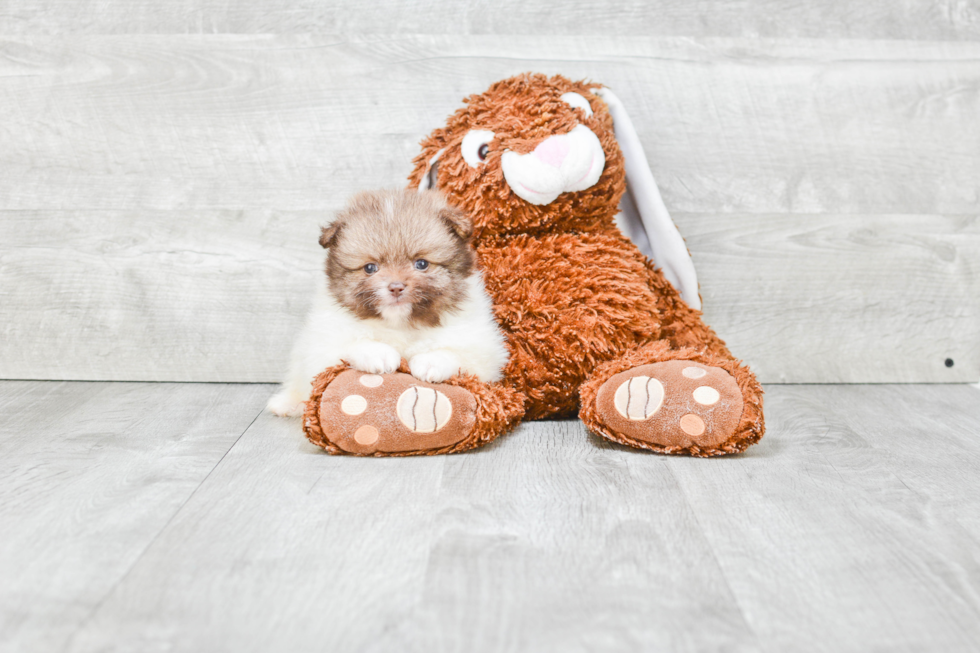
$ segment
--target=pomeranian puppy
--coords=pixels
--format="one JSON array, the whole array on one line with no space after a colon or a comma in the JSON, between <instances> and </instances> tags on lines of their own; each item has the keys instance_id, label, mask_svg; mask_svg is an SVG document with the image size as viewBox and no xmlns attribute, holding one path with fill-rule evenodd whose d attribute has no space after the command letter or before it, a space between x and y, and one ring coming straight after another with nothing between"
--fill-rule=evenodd
<instances>
[{"instance_id":1,"label":"pomeranian puppy","mask_svg":"<svg viewBox=\"0 0 980 653\"><path fill-rule=\"evenodd\" d=\"M426 382L441 382L463 371L488 382L497 380L508 358L505 340L496 323L471 243L472 223L465 213L447 204L438 191L374 191L357 194L329 226L323 228L319 244L327 250L326 269L314 297L313 306L292 353L290 369L280 391L269 400L267 408L279 416L300 416L311 393L313 378L327 368L345 362L361 372L393 373L405 357L413 376Z\"/></svg>"}]
</instances>

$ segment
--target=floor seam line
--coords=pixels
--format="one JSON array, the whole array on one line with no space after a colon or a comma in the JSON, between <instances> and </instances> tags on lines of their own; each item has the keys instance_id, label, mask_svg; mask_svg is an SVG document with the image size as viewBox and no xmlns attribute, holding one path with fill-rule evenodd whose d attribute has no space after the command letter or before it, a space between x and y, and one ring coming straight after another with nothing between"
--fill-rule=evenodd
<instances>
[{"instance_id":1,"label":"floor seam line","mask_svg":"<svg viewBox=\"0 0 980 653\"><path fill-rule=\"evenodd\" d=\"M264 406L250 422L204 477L177 508L164 524L142 550L122 575L104 594L74 630L72 634L66 641L63 651L68 651L74 639L94 616L111 595L128 577L132 571L139 563L147 552L201 488L230 452L238 443L264 411Z\"/></svg>"},{"instance_id":2,"label":"floor seam line","mask_svg":"<svg viewBox=\"0 0 980 653\"><path fill-rule=\"evenodd\" d=\"M691 500L681 480L670 465L670 461L666 461L666 468L679 489L690 512L719 571L721 578L731 594L734 604L742 618L743 622L752 634L759 649L763 651L769 650L763 643L758 633L748 618L743 606L740 604L738 595L734 589L717 554L715 548L703 526L694 504Z\"/></svg>"}]
</instances>

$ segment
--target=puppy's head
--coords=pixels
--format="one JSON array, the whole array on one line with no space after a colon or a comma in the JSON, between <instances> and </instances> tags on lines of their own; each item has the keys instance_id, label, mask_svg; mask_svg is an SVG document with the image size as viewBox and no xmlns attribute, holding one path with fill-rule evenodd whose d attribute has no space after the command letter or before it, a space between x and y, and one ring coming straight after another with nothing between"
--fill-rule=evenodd
<instances>
[{"instance_id":1,"label":"puppy's head","mask_svg":"<svg viewBox=\"0 0 980 653\"><path fill-rule=\"evenodd\" d=\"M323 228L320 243L328 252L326 268L330 292L338 302L362 318L380 318L395 325L418 326L438 326L444 313L456 309L466 294L465 280L474 272L475 254L470 244L472 226L469 218L461 211L448 205L437 191L373 191L357 194L329 226Z\"/></svg>"}]
</instances>

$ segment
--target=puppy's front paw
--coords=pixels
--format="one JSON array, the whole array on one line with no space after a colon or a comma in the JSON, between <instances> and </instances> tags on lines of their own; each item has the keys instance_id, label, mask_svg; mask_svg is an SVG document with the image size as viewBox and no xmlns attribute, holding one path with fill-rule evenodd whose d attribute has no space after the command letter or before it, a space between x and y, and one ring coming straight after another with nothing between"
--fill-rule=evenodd
<instances>
[{"instance_id":1,"label":"puppy's front paw","mask_svg":"<svg viewBox=\"0 0 980 653\"><path fill-rule=\"evenodd\" d=\"M377 374L392 373L400 366L401 357L397 350L390 346L379 342L366 341L355 344L348 350L343 358L350 366L359 371Z\"/></svg>"},{"instance_id":2,"label":"puppy's front paw","mask_svg":"<svg viewBox=\"0 0 980 653\"><path fill-rule=\"evenodd\" d=\"M267 409L280 417L293 417L300 416L304 413L306 398L289 391L284 390L271 397L267 403Z\"/></svg>"},{"instance_id":3,"label":"puppy's front paw","mask_svg":"<svg viewBox=\"0 0 980 653\"><path fill-rule=\"evenodd\" d=\"M453 354L446 351L434 351L416 355L408 362L412 375L420 380L432 383L440 383L457 374L460 370L460 360Z\"/></svg>"}]
</instances>

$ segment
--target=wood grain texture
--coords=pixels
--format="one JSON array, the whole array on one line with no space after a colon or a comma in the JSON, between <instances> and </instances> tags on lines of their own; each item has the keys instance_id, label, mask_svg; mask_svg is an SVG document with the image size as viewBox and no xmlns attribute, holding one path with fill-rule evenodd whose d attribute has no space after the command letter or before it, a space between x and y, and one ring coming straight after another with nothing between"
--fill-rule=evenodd
<instances>
[{"instance_id":1,"label":"wood grain texture","mask_svg":"<svg viewBox=\"0 0 980 653\"><path fill-rule=\"evenodd\" d=\"M980 502L973 473L980 454L980 394L973 386L768 386L768 435L742 456L712 460L668 458L627 449L588 435L577 421L529 424L482 450L451 457L368 460L327 456L303 441L297 423L263 415L254 423L77 632L66 650L78 652L147 650L582 651L608 650L863 651L973 650L980 645L980 561L976 557Z\"/></svg>"},{"instance_id":2,"label":"wood grain texture","mask_svg":"<svg viewBox=\"0 0 980 653\"><path fill-rule=\"evenodd\" d=\"M902 381L933 382L972 381L980 377L980 216L730 215L683 214L677 216L699 272L705 317L738 356L746 358L766 382L876 383Z\"/></svg>"},{"instance_id":3,"label":"wood grain texture","mask_svg":"<svg viewBox=\"0 0 980 653\"><path fill-rule=\"evenodd\" d=\"M404 619L421 597L435 530L439 527L442 472L449 458L441 456L404 459L365 459L330 457L304 440L297 421L279 419L265 412L214 472L216 484L200 487L196 494L204 493L203 511L171 522L171 535L157 538L143 558L156 561L129 574L143 577L136 585L121 582L107 603L74 638L72 651L126 649L299 651L318 650L359 650L381 630ZM169 580L148 591L143 569L158 568ZM140 597L127 608L118 604L119 597ZM110 613L120 607L129 613L120 619ZM113 621L111 636L103 627Z\"/></svg>"},{"instance_id":4,"label":"wood grain texture","mask_svg":"<svg viewBox=\"0 0 980 653\"><path fill-rule=\"evenodd\" d=\"M36 33L266 33L425 34L568 34L712 36L923 39L942 40L972 39L980 35L980 6L973 0L921 0L849 2L842 0L807 3L779 0L739 3L716 0L694 3L677 0L608 0L600 3L571 0L558 5L542 1L494 0L443 1L415 0L399 3L345 0L326 3L309 0L267 0L261 3L243 3L226 0L179 0L163 3L144 0L115 0L106 2L58 0L6 0L0 4L0 25L6 34Z\"/></svg>"},{"instance_id":5,"label":"wood grain texture","mask_svg":"<svg viewBox=\"0 0 980 653\"><path fill-rule=\"evenodd\" d=\"M143 211L136 218L122 211L64 213L8 212L0 290L6 320L0 345L0 374L9 378L35 378L278 382L311 297L314 277L321 273L323 253L317 243L319 224L330 218L319 212L203 211L191 222L176 220L171 212ZM975 381L980 372L980 218L923 216L683 215L675 216L687 237L700 276L707 320L767 382ZM119 234L108 242L103 234Z\"/></svg>"},{"instance_id":6,"label":"wood grain texture","mask_svg":"<svg viewBox=\"0 0 980 653\"><path fill-rule=\"evenodd\" d=\"M980 127L974 118L980 109L980 43L945 43L581 37L410 37L342 40L308 36L123 36L10 39L0 46L2 80L0 150L6 173L0 180L3 209L50 210L109 209L190 211L204 208L306 210L335 206L357 188L403 185L419 141L459 106L464 95L484 90L492 81L528 70L595 79L616 90L632 114L669 207L673 212L895 214L976 214L980 195Z\"/></svg>"},{"instance_id":7,"label":"wood grain texture","mask_svg":"<svg viewBox=\"0 0 980 653\"><path fill-rule=\"evenodd\" d=\"M76 630L120 580L258 414L271 389L267 386L236 386L155 384L2 382L0 386L0 521L4 526L0 544L0 650L24 652L63 650Z\"/></svg>"},{"instance_id":8,"label":"wood grain texture","mask_svg":"<svg viewBox=\"0 0 980 653\"><path fill-rule=\"evenodd\" d=\"M354 189L402 185L419 140L471 93L506 75L530 68L601 80L615 89L631 109L665 196L698 263L710 322L767 381L961 381L979 378L977 232L980 133L980 44L962 43L581 37L412 37L340 40L308 36L79 36L11 39L0 45L4 122L0 130L0 303L0 378L277 381L319 263L315 231Z\"/></svg>"},{"instance_id":9,"label":"wood grain texture","mask_svg":"<svg viewBox=\"0 0 980 653\"><path fill-rule=\"evenodd\" d=\"M977 395L958 389L952 393L947 386L910 385L887 388L863 386L854 387L831 386L822 390L823 404L841 407L825 416L825 434L837 431L859 436L852 444L854 456L843 450L836 452L837 460L846 457L864 460L859 464L869 464L868 458L881 457L883 464L894 470L908 490L927 500L924 510L940 509L951 516L980 543L980 501L972 500L980 494L980 482L975 471L980 467L980 456L976 444L980 430L976 417L980 408L980 385L972 386ZM799 403L806 400L806 390L789 393L785 401ZM815 447L825 451L834 448L834 441L823 435ZM880 420L880 413L889 413L903 418Z\"/></svg>"},{"instance_id":10,"label":"wood grain texture","mask_svg":"<svg viewBox=\"0 0 980 653\"><path fill-rule=\"evenodd\" d=\"M322 273L323 251L316 242L326 215L314 212L216 211L195 212L192 219L169 212L80 211L51 214L7 212L0 228L0 238L9 237L0 268L0 302L4 306L3 338L0 347L0 376L8 378L45 378L102 380L221 381L280 381L295 336L312 297L314 275Z\"/></svg>"},{"instance_id":11,"label":"wood grain texture","mask_svg":"<svg viewBox=\"0 0 980 653\"><path fill-rule=\"evenodd\" d=\"M972 386L827 386L767 387L767 437L740 460L713 467L692 465L690 460L671 460L672 472L698 514L698 520L753 631L773 651L803 648L816 651L917 650L971 651L980 646L980 562L975 524L980 511L976 481L961 475L970 458L975 462L980 424L980 397Z\"/></svg>"}]
</instances>

